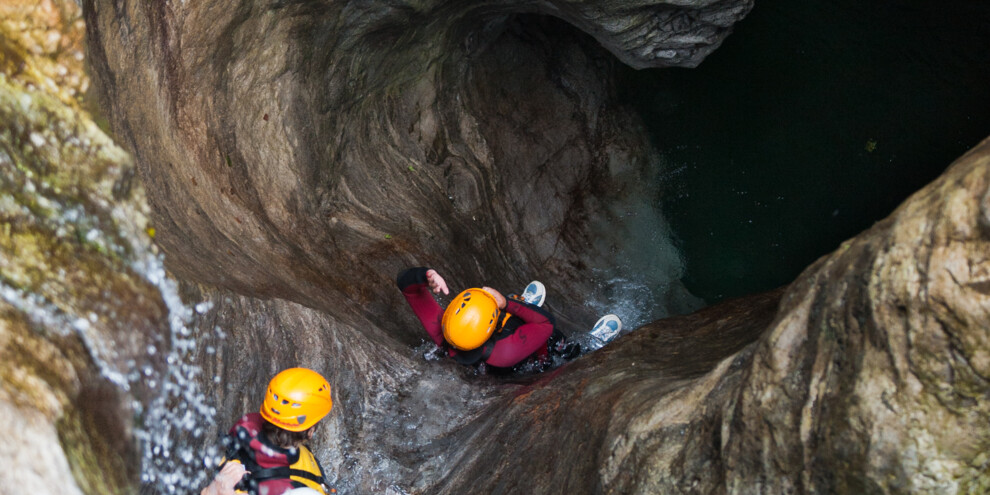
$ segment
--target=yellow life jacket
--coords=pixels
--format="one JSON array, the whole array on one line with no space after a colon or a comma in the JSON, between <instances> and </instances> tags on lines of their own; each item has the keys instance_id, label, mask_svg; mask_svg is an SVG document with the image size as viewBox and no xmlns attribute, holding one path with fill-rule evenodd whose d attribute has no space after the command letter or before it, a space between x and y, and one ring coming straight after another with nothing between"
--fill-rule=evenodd
<instances>
[{"instance_id":1,"label":"yellow life jacket","mask_svg":"<svg viewBox=\"0 0 990 495\"><path fill-rule=\"evenodd\" d=\"M290 479L294 481L302 484L319 492L324 495L328 495L327 494L322 483L318 482L313 478L323 480L323 474L320 466L312 453L305 445L299 447L300 451L298 462L293 463L290 467ZM301 473L309 473L309 477Z\"/></svg>"},{"instance_id":2,"label":"yellow life jacket","mask_svg":"<svg viewBox=\"0 0 990 495\"><path fill-rule=\"evenodd\" d=\"M317 482L314 478L322 479L322 473L321 468L311 451L305 446L300 446L299 458L298 461L289 466L290 480L292 480L294 485L299 484L306 487L311 488L324 495L328 495L323 484ZM239 459L232 459L228 460L224 459L221 466L228 462L241 463ZM235 494L248 494L248 491L237 489ZM301 486L294 486L298 488Z\"/></svg>"},{"instance_id":3,"label":"yellow life jacket","mask_svg":"<svg viewBox=\"0 0 990 495\"><path fill-rule=\"evenodd\" d=\"M280 494L293 488L308 487L324 495L327 494L322 468L308 447L304 444L290 449L275 446L260 432L264 421L259 413L250 413L243 416L231 429L225 440L227 451L226 458L243 464L248 472L237 487L252 495L263 493L274 495Z\"/></svg>"}]
</instances>

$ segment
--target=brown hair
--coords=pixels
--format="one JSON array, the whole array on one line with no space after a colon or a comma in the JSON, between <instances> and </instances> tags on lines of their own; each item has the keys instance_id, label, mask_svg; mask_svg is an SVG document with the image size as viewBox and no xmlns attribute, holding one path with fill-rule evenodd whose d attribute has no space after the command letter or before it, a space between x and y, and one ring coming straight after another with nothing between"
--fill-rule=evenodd
<instances>
[{"instance_id":1,"label":"brown hair","mask_svg":"<svg viewBox=\"0 0 990 495\"><path fill-rule=\"evenodd\" d=\"M262 431L267 439L272 443L277 446L285 449L295 447L306 442L310 439L312 427L306 430L295 432L283 429L265 420L262 426Z\"/></svg>"}]
</instances>

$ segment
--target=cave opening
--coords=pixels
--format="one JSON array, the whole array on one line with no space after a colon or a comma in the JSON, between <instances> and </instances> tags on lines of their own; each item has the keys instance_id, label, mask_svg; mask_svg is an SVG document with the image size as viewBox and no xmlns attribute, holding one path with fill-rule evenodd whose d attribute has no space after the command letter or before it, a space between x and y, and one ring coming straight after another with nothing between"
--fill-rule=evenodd
<instances>
[{"instance_id":1,"label":"cave opening","mask_svg":"<svg viewBox=\"0 0 990 495\"><path fill-rule=\"evenodd\" d=\"M760 0L719 49L695 69L618 69L623 102L639 111L663 160L664 195L658 199L686 260L685 284L691 292L709 302L766 290L789 283L813 261L892 212L907 197L942 173L947 165L985 138L990 124L990 64L990 4L961 0L937 4L915 0L902 0L867 5L849 0L824 4L807 1Z\"/></svg>"},{"instance_id":2,"label":"cave opening","mask_svg":"<svg viewBox=\"0 0 990 495\"><path fill-rule=\"evenodd\" d=\"M967 0L954 0L942 6L907 0L865 7L850 1L822 7L809 1L789 2L770 0L758 3L723 44L697 68L632 69L615 59L590 36L562 20L548 16L517 14L505 22L518 36L541 37L555 49L572 42L596 60L619 105L641 117L656 158L647 169L655 196L641 203L670 230L619 224L622 252L615 266L595 269L598 293L588 301L599 307L623 305L631 312L663 299L665 280L634 274L620 266L663 267L668 276L684 282L688 293L705 301L632 318L642 323L728 298L770 290L788 283L813 261L892 212L904 199L943 172L947 164L977 144L990 126L989 66L983 62L990 56L990 7ZM673 244L660 243L674 263L657 262L654 238L669 236ZM506 51L506 45L495 42L486 52ZM643 215L627 211L627 219Z\"/></svg>"}]
</instances>

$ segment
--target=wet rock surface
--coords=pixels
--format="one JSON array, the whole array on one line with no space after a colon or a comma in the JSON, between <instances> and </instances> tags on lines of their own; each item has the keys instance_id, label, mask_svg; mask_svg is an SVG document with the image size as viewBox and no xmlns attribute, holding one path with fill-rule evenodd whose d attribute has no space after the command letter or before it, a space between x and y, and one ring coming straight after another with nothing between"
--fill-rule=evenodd
<instances>
[{"instance_id":1,"label":"wet rock surface","mask_svg":"<svg viewBox=\"0 0 990 495\"><path fill-rule=\"evenodd\" d=\"M359 8L350 4L305 2L151 6L86 2L91 63L117 136L135 153L155 216L159 244L169 255L170 268L182 277L257 296L286 298L329 312L340 311L338 301L349 300L372 316L391 309L379 295L391 289L393 276L408 264L429 264L454 277L456 285L485 283L518 288L537 276L549 281L558 310L586 326L595 320L582 303L595 289L593 269L614 267L616 244L594 228L621 223L633 198L649 197L653 156L635 117L616 106L611 79L602 76L615 61L595 40L554 18L533 16L532 5L417 4ZM677 9L666 4L644 5L638 14L605 2L596 5L560 3L539 8L575 18L577 7L598 13L582 22L602 27L592 34L620 45L606 30L647 24ZM693 63L729 33L700 23L694 48L686 49L680 35L657 38L649 47L683 51L681 65ZM697 308L699 304L679 286L676 266L669 266L660 317ZM723 20L746 13L749 4L702 4L683 7L677 32L689 33L691 12L720 12ZM641 228L657 231L657 251L674 251L663 221L655 218ZM611 270L634 275L644 268L626 266ZM391 325L393 333L416 332L403 325ZM672 65L675 59L656 59L655 65Z\"/></svg>"},{"instance_id":2,"label":"wet rock surface","mask_svg":"<svg viewBox=\"0 0 990 495\"><path fill-rule=\"evenodd\" d=\"M730 411L729 438L723 436L723 454L731 463L727 487L738 492L757 487L771 491L805 490L818 492L951 493L980 493L989 487L987 447L990 443L987 359L990 340L990 299L986 290L990 232L990 141L986 141L952 165L942 177L918 192L887 218L811 266L787 291L776 322L758 345L747 379Z\"/></svg>"},{"instance_id":3,"label":"wet rock surface","mask_svg":"<svg viewBox=\"0 0 990 495\"><path fill-rule=\"evenodd\" d=\"M165 272L145 231L147 210L142 189L135 181L133 160L98 128L76 100L87 84L81 69L82 14L72 3L60 7L48 2L9 2L0 7L4 19L0 24L0 207L0 406L6 424L0 454L8 465L0 474L3 493L128 493L137 488L140 467L131 419L131 401L151 401L150 387L129 377L136 369L147 368L149 377L157 376L165 365L145 350L156 345L167 355L168 313L160 291L148 274Z\"/></svg>"},{"instance_id":4,"label":"wet rock surface","mask_svg":"<svg viewBox=\"0 0 990 495\"><path fill-rule=\"evenodd\" d=\"M31 72L5 66L0 79L0 112L10 125L0 133L2 175L0 410L13 416L22 442L53 456L32 478L0 478L1 484L59 493L129 493L141 479L143 492L195 491L209 474L215 437L243 412L255 410L267 379L283 367L305 365L329 377L336 403L313 443L338 493L755 493L801 492L980 493L990 488L990 341L990 142L983 143L884 220L809 267L791 286L649 323L604 348L542 375L485 377L433 355L391 279L402 267L424 263L442 270L455 285L521 286L536 274L549 283L551 308L575 335L595 317L585 304L599 282L597 271L643 271L647 263L625 267L616 262L617 242L601 232L625 232L624 213L640 212L660 251L670 244L660 218L638 208L635 197L653 195L650 148L630 114L615 105L607 70L615 58L634 65L693 65L715 47L749 4L711 3L647 4L554 2L542 5L271 3L142 3L84 1L90 62L118 141L134 153L133 162L96 127L70 94L45 90ZM672 277L654 299L657 316L686 313L698 306ZM180 283L176 289L159 265L151 233ZM557 20L518 13L554 14L592 35L585 36ZM22 466L29 462L12 450L0 452Z\"/></svg>"}]
</instances>

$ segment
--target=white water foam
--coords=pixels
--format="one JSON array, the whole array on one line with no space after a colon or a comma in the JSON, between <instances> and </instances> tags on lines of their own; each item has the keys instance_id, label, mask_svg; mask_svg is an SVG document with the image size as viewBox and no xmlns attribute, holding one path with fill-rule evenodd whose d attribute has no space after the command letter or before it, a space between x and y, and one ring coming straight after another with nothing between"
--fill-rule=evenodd
<instances>
[{"instance_id":1,"label":"white water foam","mask_svg":"<svg viewBox=\"0 0 990 495\"><path fill-rule=\"evenodd\" d=\"M599 315L616 314L622 321L622 335L655 320L697 309L703 306L703 301L689 293L680 281L686 270L685 260L673 242L674 236L660 209L658 202L664 164L659 158L654 158L647 175L660 178L655 180L640 180L633 185L628 177L624 196L607 205L609 220L590 226L598 241L590 248L599 253L599 258L608 260L608 265L593 269L596 288L586 299L585 304ZM583 349L592 350L601 346L589 336L590 325L587 331L575 336Z\"/></svg>"}]
</instances>

